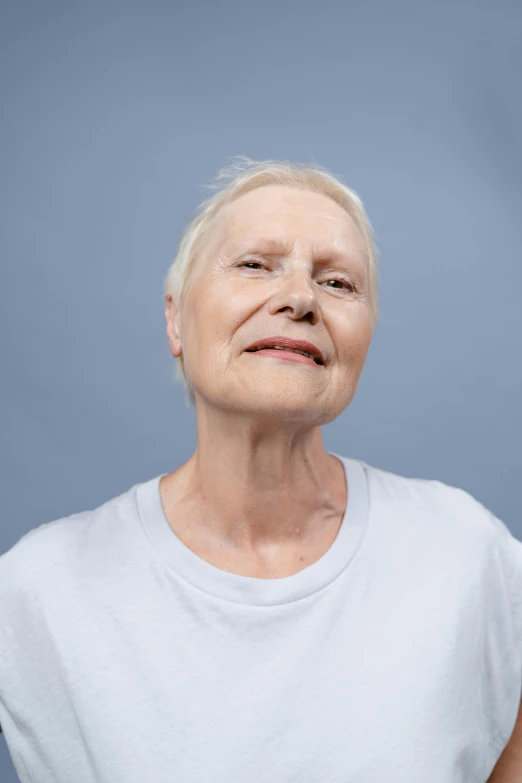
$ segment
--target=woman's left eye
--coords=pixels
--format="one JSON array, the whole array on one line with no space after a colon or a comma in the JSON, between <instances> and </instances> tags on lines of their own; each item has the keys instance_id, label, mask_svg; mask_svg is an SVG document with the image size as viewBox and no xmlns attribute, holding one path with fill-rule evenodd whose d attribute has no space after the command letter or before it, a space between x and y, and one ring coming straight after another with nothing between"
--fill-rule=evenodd
<instances>
[{"instance_id":1,"label":"woman's left eye","mask_svg":"<svg viewBox=\"0 0 522 783\"><path fill-rule=\"evenodd\" d=\"M241 262L238 266L243 267L249 265L265 266L260 262L254 261L243 261L245 262Z\"/></svg>"},{"instance_id":2,"label":"woman's left eye","mask_svg":"<svg viewBox=\"0 0 522 783\"><path fill-rule=\"evenodd\" d=\"M326 282L334 282L339 283L345 286L351 290L351 291L355 291L354 285L348 281L342 279L332 278L325 281Z\"/></svg>"}]
</instances>

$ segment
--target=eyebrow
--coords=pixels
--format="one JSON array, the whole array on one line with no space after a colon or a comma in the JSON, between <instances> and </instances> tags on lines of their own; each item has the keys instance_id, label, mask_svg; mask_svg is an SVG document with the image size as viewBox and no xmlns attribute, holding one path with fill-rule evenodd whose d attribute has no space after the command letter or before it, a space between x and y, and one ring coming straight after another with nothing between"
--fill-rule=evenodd
<instances>
[{"instance_id":1,"label":"eyebrow","mask_svg":"<svg viewBox=\"0 0 522 783\"><path fill-rule=\"evenodd\" d=\"M248 251L253 252L257 251L262 252L268 255L287 255L291 253L294 243L279 237L257 237L248 237L236 243L230 243L230 251L226 254L234 254Z\"/></svg>"},{"instance_id":2,"label":"eyebrow","mask_svg":"<svg viewBox=\"0 0 522 783\"><path fill-rule=\"evenodd\" d=\"M280 237L248 237L236 243L230 243L230 249L227 250L227 255L230 256L247 252L261 252L268 256L273 255L289 255L292 251L294 246L294 242ZM316 251L314 247L314 254L319 262L325 262L330 261L344 263L355 264L360 263L360 260L348 253L330 248L324 248Z\"/></svg>"}]
</instances>

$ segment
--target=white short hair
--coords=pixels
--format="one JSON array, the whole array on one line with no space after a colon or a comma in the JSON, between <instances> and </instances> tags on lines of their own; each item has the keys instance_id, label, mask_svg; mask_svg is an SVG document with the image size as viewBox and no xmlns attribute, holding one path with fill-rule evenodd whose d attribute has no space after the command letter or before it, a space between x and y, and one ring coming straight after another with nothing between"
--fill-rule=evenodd
<instances>
[{"instance_id":1,"label":"white short hair","mask_svg":"<svg viewBox=\"0 0 522 783\"><path fill-rule=\"evenodd\" d=\"M254 189L267 185L276 184L300 188L328 196L347 211L354 221L364 240L369 283L369 299L373 324L378 322L378 257L373 231L362 202L358 194L321 166L298 163L282 160L268 160L256 161L241 155L232 158L218 173L213 181L203 188L214 193L197 207L195 216L184 231L175 257L166 275L164 283L164 294L171 294L177 307L183 301L198 253L201 249L211 223L221 208ZM176 358L176 379L182 382L185 388L187 404L194 404L194 393L184 367L183 354Z\"/></svg>"}]
</instances>

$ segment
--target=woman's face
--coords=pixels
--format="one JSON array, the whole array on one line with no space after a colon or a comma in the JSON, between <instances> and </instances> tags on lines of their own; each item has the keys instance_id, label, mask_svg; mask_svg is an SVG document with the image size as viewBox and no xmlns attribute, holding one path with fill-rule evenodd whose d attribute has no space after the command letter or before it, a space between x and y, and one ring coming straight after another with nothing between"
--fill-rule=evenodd
<instances>
[{"instance_id":1,"label":"woman's face","mask_svg":"<svg viewBox=\"0 0 522 783\"><path fill-rule=\"evenodd\" d=\"M183 355L185 370L197 396L218 408L319 425L335 419L350 403L355 393L373 333L364 242L353 220L343 208L324 195L281 185L269 185L253 190L224 207L216 217L214 227L197 260L186 296L178 313L167 299L167 331L173 356ZM289 360L265 351L249 352L245 350L259 339L280 336L309 341L319 348L324 358L324 365Z\"/></svg>"}]
</instances>

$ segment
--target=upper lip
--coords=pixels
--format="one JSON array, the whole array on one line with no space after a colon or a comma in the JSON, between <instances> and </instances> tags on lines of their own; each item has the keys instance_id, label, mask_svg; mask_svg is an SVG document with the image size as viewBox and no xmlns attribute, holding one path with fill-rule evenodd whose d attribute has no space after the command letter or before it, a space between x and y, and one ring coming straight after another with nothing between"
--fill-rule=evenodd
<instances>
[{"instance_id":1,"label":"upper lip","mask_svg":"<svg viewBox=\"0 0 522 783\"><path fill-rule=\"evenodd\" d=\"M273 346L279 346L293 350L302 351L310 354L322 364L324 365L324 359L322 354L318 347L307 341L294 339L283 336L273 336L258 340L245 349L247 351Z\"/></svg>"}]
</instances>

